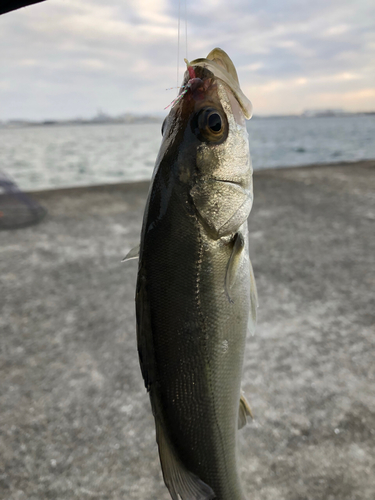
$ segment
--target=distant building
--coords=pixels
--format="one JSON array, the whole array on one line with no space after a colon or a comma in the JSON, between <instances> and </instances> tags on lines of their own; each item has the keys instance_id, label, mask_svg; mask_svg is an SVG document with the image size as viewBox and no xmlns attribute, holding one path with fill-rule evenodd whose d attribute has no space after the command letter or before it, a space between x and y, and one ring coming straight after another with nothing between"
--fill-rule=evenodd
<instances>
[{"instance_id":1,"label":"distant building","mask_svg":"<svg viewBox=\"0 0 375 500\"><path fill-rule=\"evenodd\" d=\"M324 110L305 110L302 114L302 116L307 117L324 117L341 116L347 114L341 109L326 109Z\"/></svg>"},{"instance_id":2,"label":"distant building","mask_svg":"<svg viewBox=\"0 0 375 500\"><path fill-rule=\"evenodd\" d=\"M112 121L112 118L107 114L103 112L101 108L99 108L95 117L93 117L91 121L93 122L100 123L106 123Z\"/></svg>"}]
</instances>

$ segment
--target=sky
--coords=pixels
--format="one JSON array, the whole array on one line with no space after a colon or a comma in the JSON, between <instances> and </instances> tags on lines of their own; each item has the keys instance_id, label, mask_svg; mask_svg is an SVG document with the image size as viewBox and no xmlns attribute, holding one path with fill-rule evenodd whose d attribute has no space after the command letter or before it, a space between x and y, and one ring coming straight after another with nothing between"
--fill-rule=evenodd
<instances>
[{"instance_id":1,"label":"sky","mask_svg":"<svg viewBox=\"0 0 375 500\"><path fill-rule=\"evenodd\" d=\"M177 85L177 44L179 0L48 0L42 3L0 16L0 120L18 119L41 120L46 119L87 118L94 116L99 109L108 114L117 115L127 112L145 114L162 114L165 107L174 99L177 90L164 90ZM215 47L224 48L235 64L243 92L252 101L255 115L298 114L306 110L341 109L348 111L375 111L375 1L366 0L186 0L188 47L187 55L189 60L205 56ZM181 0L181 27L179 83L182 79L186 54L185 31L185 0Z\"/></svg>"}]
</instances>

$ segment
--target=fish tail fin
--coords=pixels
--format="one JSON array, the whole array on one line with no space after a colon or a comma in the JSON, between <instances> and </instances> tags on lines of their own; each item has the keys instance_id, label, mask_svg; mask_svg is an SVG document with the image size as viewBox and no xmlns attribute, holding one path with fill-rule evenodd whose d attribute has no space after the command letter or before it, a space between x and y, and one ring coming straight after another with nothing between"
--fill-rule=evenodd
<instances>
[{"instance_id":1,"label":"fish tail fin","mask_svg":"<svg viewBox=\"0 0 375 500\"><path fill-rule=\"evenodd\" d=\"M173 500L214 500L216 497L212 489L195 475L185 468L185 467L177 456L166 435L162 425L155 415L156 431L156 437L158 445L160 459L164 481L168 489Z\"/></svg>"}]
</instances>

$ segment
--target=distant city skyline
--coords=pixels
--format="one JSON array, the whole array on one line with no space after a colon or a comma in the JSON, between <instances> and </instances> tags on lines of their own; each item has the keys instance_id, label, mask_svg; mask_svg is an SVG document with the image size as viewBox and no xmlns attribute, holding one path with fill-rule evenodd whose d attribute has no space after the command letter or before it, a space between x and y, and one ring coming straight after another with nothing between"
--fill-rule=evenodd
<instances>
[{"instance_id":1,"label":"distant city skyline","mask_svg":"<svg viewBox=\"0 0 375 500\"><path fill-rule=\"evenodd\" d=\"M47 119L37 120L30 120L19 118L15 118L7 120L0 120L0 127L4 127L43 125L69 125L104 124L129 124L152 123L162 123L164 117L161 113L149 114L142 114L122 113L118 115L110 115L100 110L97 114L89 117L73 117L61 119L52 117ZM277 115L253 115L252 119L283 118L289 117L302 118L331 117L342 117L358 115L375 115L375 111L357 112L350 112L340 109L317 109L315 110L306 110L299 114Z\"/></svg>"},{"instance_id":2,"label":"distant city skyline","mask_svg":"<svg viewBox=\"0 0 375 500\"><path fill-rule=\"evenodd\" d=\"M29 120L68 119L76 117L92 117L99 106L112 117L125 112L161 116L175 95L174 91L164 89L177 85L177 34L178 0L132 0L126 3L116 0L104 4L98 0L48 0L44 2L0 16L0 120L21 119ZM368 112L375 109L375 3L368 0L353 2L346 0L286 1L212 0L202 3L197 0L187 0L188 58L205 57L214 46L222 47L235 63L243 90L253 103L256 116L300 114L305 110L341 109L348 112ZM182 17L181 28L179 84L182 79L185 53L185 25Z\"/></svg>"}]
</instances>

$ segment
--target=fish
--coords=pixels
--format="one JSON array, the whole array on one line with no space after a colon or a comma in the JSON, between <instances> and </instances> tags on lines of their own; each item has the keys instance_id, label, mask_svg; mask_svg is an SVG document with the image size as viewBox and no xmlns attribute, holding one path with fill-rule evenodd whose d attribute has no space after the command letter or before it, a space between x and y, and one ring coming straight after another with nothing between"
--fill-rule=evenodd
<instances>
[{"instance_id":1,"label":"fish","mask_svg":"<svg viewBox=\"0 0 375 500\"><path fill-rule=\"evenodd\" d=\"M136 297L137 344L141 370L155 419L156 437L164 482L173 500L245 500L240 478L236 441L238 429L245 425L252 411L241 389L241 377L247 331L255 331L257 298L255 281L249 257L247 220L253 203L252 169L245 120L251 117L252 105L240 88L235 66L223 49L215 48L207 57L188 62L180 92L162 126L162 142L155 166L145 208L140 243L124 260L139 257Z\"/></svg>"}]
</instances>

